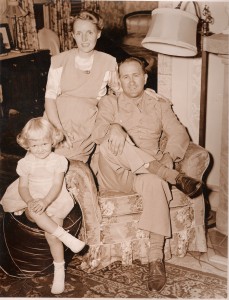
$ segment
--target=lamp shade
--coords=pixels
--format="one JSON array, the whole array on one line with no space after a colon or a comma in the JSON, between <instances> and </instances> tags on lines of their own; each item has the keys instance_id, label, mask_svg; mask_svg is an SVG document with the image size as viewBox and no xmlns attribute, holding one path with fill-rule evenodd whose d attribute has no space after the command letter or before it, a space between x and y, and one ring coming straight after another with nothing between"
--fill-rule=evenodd
<instances>
[{"instance_id":1,"label":"lamp shade","mask_svg":"<svg viewBox=\"0 0 229 300\"><path fill-rule=\"evenodd\" d=\"M8 17L15 17L20 18L18 17L26 16L27 13L19 6L18 0L9 0L8 2L8 6L5 12L5 15Z\"/></svg>"},{"instance_id":2,"label":"lamp shade","mask_svg":"<svg viewBox=\"0 0 229 300\"><path fill-rule=\"evenodd\" d=\"M142 42L142 46L150 50L164 54L176 56L182 56L186 57L195 56L197 53L196 41L197 31L198 17L190 13L183 10L178 9L164 8L160 8L152 11L151 25L146 36Z\"/></svg>"}]
</instances>

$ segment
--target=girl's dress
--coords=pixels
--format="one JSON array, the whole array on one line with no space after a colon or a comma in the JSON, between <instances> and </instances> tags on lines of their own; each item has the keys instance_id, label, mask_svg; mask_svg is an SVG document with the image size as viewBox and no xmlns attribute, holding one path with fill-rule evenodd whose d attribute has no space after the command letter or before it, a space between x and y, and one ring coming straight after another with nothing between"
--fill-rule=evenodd
<instances>
[{"instance_id":1,"label":"girl's dress","mask_svg":"<svg viewBox=\"0 0 229 300\"><path fill-rule=\"evenodd\" d=\"M25 157L18 161L17 169L16 170L19 176L28 176L29 180L29 190L31 195L34 199L39 198L44 198L48 193L53 184L54 177L56 173L60 172L66 172L68 167L68 161L64 156L51 152L47 158L43 159L39 159L35 157L35 156L28 152ZM61 192L55 200L47 207L46 211L47 215L51 216L55 216L61 218L65 218L72 209L74 205L74 201L67 190L65 180L64 180ZM18 189L19 182L19 178L8 187L0 202L2 205L5 212L14 212L25 209L27 205L22 199L19 194Z\"/></svg>"}]
</instances>

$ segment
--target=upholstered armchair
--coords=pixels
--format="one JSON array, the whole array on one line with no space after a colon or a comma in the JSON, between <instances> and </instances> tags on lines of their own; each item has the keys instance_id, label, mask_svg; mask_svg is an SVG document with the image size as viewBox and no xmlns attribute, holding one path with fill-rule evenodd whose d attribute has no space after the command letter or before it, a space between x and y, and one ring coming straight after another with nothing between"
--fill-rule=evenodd
<instances>
[{"instance_id":1,"label":"upholstered armchair","mask_svg":"<svg viewBox=\"0 0 229 300\"><path fill-rule=\"evenodd\" d=\"M81 208L83 217L82 227L80 233L80 238L85 241L90 245L90 252L83 258L81 267L89 273L107 266L115 261L120 261L126 265L131 265L133 260L139 259L143 264L149 262L148 256L149 246L149 238L148 233L142 230L138 229L138 223L142 208L142 198L137 194L123 194L115 192L98 192L91 172L88 166L81 162L75 161L71 161L69 170L67 176L67 185L70 192L79 204ZM164 253L166 261L173 255L184 257L188 251L193 251L206 252L207 248L205 234L205 206L203 194L193 199L190 198L174 187L172 190L173 199L170 203L170 210L172 230L172 238L166 240ZM176 164L176 169L181 171L192 177L201 180L204 173L209 163L209 155L207 151L194 143L190 143L184 158L181 162Z\"/></svg>"}]
</instances>

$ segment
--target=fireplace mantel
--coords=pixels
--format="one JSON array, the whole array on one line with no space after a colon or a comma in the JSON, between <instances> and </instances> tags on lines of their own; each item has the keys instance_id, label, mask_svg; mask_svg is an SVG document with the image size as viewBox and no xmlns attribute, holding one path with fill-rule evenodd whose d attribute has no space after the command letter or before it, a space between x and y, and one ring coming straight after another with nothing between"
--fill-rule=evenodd
<instances>
[{"instance_id":1,"label":"fireplace mantel","mask_svg":"<svg viewBox=\"0 0 229 300\"><path fill-rule=\"evenodd\" d=\"M218 55L224 65L224 83L223 100L222 121L221 144L220 172L219 195L219 203L216 214L216 226L219 231L224 234L228 235L228 97L229 99L228 90L228 84L229 76L228 78L229 66L229 35L221 33L219 34L214 34L208 37L204 37L203 44L203 50L206 54L211 53Z\"/></svg>"}]
</instances>

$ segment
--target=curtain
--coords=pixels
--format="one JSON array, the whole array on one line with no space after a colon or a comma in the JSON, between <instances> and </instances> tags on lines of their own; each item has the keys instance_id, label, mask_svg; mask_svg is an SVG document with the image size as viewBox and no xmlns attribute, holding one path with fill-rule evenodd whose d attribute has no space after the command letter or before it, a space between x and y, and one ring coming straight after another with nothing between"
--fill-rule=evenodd
<instances>
[{"instance_id":1,"label":"curtain","mask_svg":"<svg viewBox=\"0 0 229 300\"><path fill-rule=\"evenodd\" d=\"M18 39L19 47L22 49L38 49L38 39L36 27L36 23L34 15L33 0L19 0L19 4L27 13L28 14L24 17L18 18L18 22L17 26L18 32Z\"/></svg>"},{"instance_id":2,"label":"curtain","mask_svg":"<svg viewBox=\"0 0 229 300\"><path fill-rule=\"evenodd\" d=\"M70 49L74 47L74 40L72 36L72 24L73 18L71 18L71 0L53 0L51 5L50 8L50 12L51 30L52 30L58 34L60 40L61 50L61 51L65 51Z\"/></svg>"}]
</instances>

